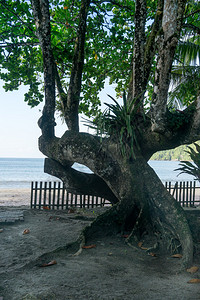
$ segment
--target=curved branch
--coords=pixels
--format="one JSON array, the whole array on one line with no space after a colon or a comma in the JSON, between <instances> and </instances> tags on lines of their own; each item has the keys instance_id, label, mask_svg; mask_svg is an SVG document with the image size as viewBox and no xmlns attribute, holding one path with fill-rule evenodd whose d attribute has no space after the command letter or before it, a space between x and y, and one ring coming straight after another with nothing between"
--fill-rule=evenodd
<instances>
[{"instance_id":1,"label":"curved branch","mask_svg":"<svg viewBox=\"0 0 200 300\"><path fill-rule=\"evenodd\" d=\"M70 131L66 131L62 138L55 138L47 140L42 136L40 137L39 142L39 148L42 153L50 158L59 162L62 166L66 167L70 166L75 162L82 164L86 166L105 181L109 188L113 191L117 191L118 194L115 193L116 197L119 198L121 193L123 193L122 188L120 191L121 183L124 179L124 171L123 174L120 165L121 161L119 162L112 156L104 144L105 143L101 143L100 139L87 133ZM126 185L122 187L126 190Z\"/></svg>"},{"instance_id":2,"label":"curved branch","mask_svg":"<svg viewBox=\"0 0 200 300\"><path fill-rule=\"evenodd\" d=\"M118 202L118 200L102 179L94 174L88 174L80 172L70 167L64 167L59 163L51 159L45 159L44 171L47 173L57 177L61 179L65 184L66 189L71 192L75 192L86 195L97 196L104 198L108 200L113 203L113 204Z\"/></svg>"},{"instance_id":3,"label":"curved branch","mask_svg":"<svg viewBox=\"0 0 200 300\"><path fill-rule=\"evenodd\" d=\"M178 111L171 113L168 110L166 121L165 123L166 129L164 133L152 132L151 127L151 123L148 117L145 126L143 130L143 134L141 138L141 144L143 145L142 150L143 156L148 160L155 152L163 150L167 150L175 148L181 145L187 145L195 142L200 140L200 94L194 103L193 103L183 111Z\"/></svg>"}]
</instances>

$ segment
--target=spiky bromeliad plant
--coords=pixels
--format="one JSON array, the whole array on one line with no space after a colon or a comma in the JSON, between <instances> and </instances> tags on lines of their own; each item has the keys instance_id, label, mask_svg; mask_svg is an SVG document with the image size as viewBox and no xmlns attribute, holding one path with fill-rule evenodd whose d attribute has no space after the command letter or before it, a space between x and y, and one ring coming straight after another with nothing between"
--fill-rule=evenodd
<instances>
[{"instance_id":1,"label":"spiky bromeliad plant","mask_svg":"<svg viewBox=\"0 0 200 300\"><path fill-rule=\"evenodd\" d=\"M115 104L104 103L107 107L101 114L92 121L88 121L89 125L87 124L89 127L95 129L97 133L97 135L104 136L104 135L113 137L118 139L120 150L123 156L127 158L135 158L135 147L140 148L138 141L138 137L139 129L137 125L135 116L138 110L138 106L134 98L132 101L127 101L127 98L125 92L123 94L123 105L120 105L112 96L108 95L112 100Z\"/></svg>"},{"instance_id":2,"label":"spiky bromeliad plant","mask_svg":"<svg viewBox=\"0 0 200 300\"><path fill-rule=\"evenodd\" d=\"M196 143L194 143L194 144L196 148L196 152L192 147L188 146L189 150L184 151L188 153L190 157L193 162L185 161L181 161L180 164L181 167L176 169L178 171L182 171L178 174L186 173L195 177L196 180L200 181L200 146Z\"/></svg>"}]
</instances>

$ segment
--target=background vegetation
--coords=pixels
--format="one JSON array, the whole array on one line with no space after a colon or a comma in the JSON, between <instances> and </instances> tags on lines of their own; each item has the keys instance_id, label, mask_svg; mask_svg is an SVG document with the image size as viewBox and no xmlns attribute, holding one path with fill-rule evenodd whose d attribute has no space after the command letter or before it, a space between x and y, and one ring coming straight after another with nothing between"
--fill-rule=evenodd
<instances>
[{"instance_id":1,"label":"background vegetation","mask_svg":"<svg viewBox=\"0 0 200 300\"><path fill-rule=\"evenodd\" d=\"M185 145L181 146L180 146L174 149L162 151L160 151L154 154L151 158L151 160L179 160L177 161L184 160L191 160L189 153L185 152L189 148ZM193 144L191 145L187 145L190 146L194 149L195 148ZM200 142L197 143L200 144Z\"/></svg>"}]
</instances>

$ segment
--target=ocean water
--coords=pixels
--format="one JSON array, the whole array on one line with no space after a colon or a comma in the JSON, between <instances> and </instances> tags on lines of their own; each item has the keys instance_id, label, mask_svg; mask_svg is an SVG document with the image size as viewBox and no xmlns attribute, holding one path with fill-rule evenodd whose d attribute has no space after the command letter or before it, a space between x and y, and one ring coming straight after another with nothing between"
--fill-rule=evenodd
<instances>
[{"instance_id":1,"label":"ocean water","mask_svg":"<svg viewBox=\"0 0 200 300\"><path fill-rule=\"evenodd\" d=\"M44 159L40 158L39 159L33 158L0 158L0 189L30 188L31 181L58 181L58 178L51 176L43 172L44 163ZM163 182L168 181L176 182L177 181L190 181L195 179L191 176L186 174L182 174L177 177L179 172L173 170L179 167L179 161L149 161L150 166L152 167ZM86 167L82 165L78 164L74 164L74 168L84 172L90 173L91 171Z\"/></svg>"}]
</instances>

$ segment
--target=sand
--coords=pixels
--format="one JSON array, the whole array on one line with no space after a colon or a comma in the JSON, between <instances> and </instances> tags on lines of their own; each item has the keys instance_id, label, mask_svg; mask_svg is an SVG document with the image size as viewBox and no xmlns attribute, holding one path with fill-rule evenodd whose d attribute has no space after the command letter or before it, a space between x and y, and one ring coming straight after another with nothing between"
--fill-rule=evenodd
<instances>
[{"instance_id":1,"label":"sand","mask_svg":"<svg viewBox=\"0 0 200 300\"><path fill-rule=\"evenodd\" d=\"M31 190L29 189L0 189L0 206L30 206L31 194Z\"/></svg>"},{"instance_id":2,"label":"sand","mask_svg":"<svg viewBox=\"0 0 200 300\"><path fill-rule=\"evenodd\" d=\"M200 278L200 271L191 274L184 270L180 272L181 259L174 259L169 256L159 256L154 257L138 247L130 248L121 234L110 236L100 236L88 241L88 245L94 244L96 248L84 249L79 256L73 256L77 249L65 247L76 240L82 229L92 221L98 213L98 209L94 210L76 210L73 214L66 211L32 210L27 206L30 202L30 191L26 190L5 191L0 190L0 210L22 210L24 214L24 221L19 221L12 224L0 224L0 261L0 300L28 300L32 299L49 300L67 300L76 299L84 300L88 299L95 300L141 300L145 299L158 300L169 300L173 299L180 300L200 299L200 284L191 284L187 282L193 278ZM200 256L196 255L194 265L200 267ZM46 267L42 265L54 262L51 266ZM25 228L29 230L27 234L23 234Z\"/></svg>"}]
</instances>

